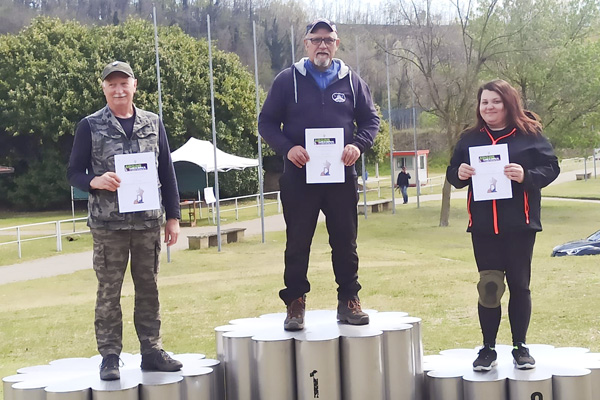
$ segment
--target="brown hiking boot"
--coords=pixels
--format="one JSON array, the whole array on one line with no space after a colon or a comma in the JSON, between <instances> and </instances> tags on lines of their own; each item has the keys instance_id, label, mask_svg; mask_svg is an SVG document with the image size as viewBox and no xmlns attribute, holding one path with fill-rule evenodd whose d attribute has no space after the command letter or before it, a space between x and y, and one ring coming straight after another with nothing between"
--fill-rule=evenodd
<instances>
[{"instance_id":1,"label":"brown hiking boot","mask_svg":"<svg viewBox=\"0 0 600 400\"><path fill-rule=\"evenodd\" d=\"M183 366L181 362L172 358L167 352L162 349L146 354L142 354L141 369L147 371L157 371L172 372L180 370Z\"/></svg>"},{"instance_id":2,"label":"brown hiking boot","mask_svg":"<svg viewBox=\"0 0 600 400\"><path fill-rule=\"evenodd\" d=\"M287 316L284 322L284 329L288 331L293 331L302 330L304 327L305 303L305 295L294 300L287 305Z\"/></svg>"},{"instance_id":3,"label":"brown hiking boot","mask_svg":"<svg viewBox=\"0 0 600 400\"><path fill-rule=\"evenodd\" d=\"M362 311L360 301L359 299L351 299L347 300L338 300L337 319L341 322L345 322L352 325L365 325L369 323L369 315Z\"/></svg>"}]
</instances>

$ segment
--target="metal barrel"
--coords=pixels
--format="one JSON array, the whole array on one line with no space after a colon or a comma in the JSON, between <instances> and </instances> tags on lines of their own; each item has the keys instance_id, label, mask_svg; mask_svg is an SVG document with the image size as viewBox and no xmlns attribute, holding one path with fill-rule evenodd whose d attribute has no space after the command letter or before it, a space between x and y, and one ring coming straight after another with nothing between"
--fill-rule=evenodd
<instances>
[{"instance_id":1,"label":"metal barrel","mask_svg":"<svg viewBox=\"0 0 600 400\"><path fill-rule=\"evenodd\" d=\"M193 366L187 367L183 367L181 375L183 376L182 391L182 400L213 400L213 394L214 390L213 386L214 382L213 376L215 373L213 369L208 367Z\"/></svg>"},{"instance_id":2,"label":"metal barrel","mask_svg":"<svg viewBox=\"0 0 600 400\"><path fill-rule=\"evenodd\" d=\"M539 367L531 370L522 370L514 369L508 376L508 389L509 399L528 399L551 400L553 399L552 376L551 370L546 370L543 368Z\"/></svg>"},{"instance_id":3,"label":"metal barrel","mask_svg":"<svg viewBox=\"0 0 600 400\"><path fill-rule=\"evenodd\" d=\"M204 359L196 362L196 365L206 367L212 368L214 372L211 376L213 381L211 388L211 400L225 400L225 374L223 364L222 362L216 359Z\"/></svg>"},{"instance_id":4,"label":"metal barrel","mask_svg":"<svg viewBox=\"0 0 600 400\"><path fill-rule=\"evenodd\" d=\"M380 322L372 324L374 328L379 329L383 332L382 340L385 389L386 399L407 400L416 400L415 373L415 366L412 342L412 325L393 322Z\"/></svg>"},{"instance_id":5,"label":"metal barrel","mask_svg":"<svg viewBox=\"0 0 600 400\"><path fill-rule=\"evenodd\" d=\"M504 374L499 374L498 368L494 369L484 373L472 371L466 373L463 377L463 382L464 400L507 400L506 378Z\"/></svg>"},{"instance_id":6,"label":"metal barrel","mask_svg":"<svg viewBox=\"0 0 600 400\"><path fill-rule=\"evenodd\" d=\"M298 400L312 400L316 398L331 400L341 400L341 383L339 333L337 329L327 329L324 325L321 329L311 330L307 329L295 338L296 377Z\"/></svg>"},{"instance_id":7,"label":"metal barrel","mask_svg":"<svg viewBox=\"0 0 600 400\"><path fill-rule=\"evenodd\" d=\"M436 370L428 372L426 380L428 385L427 390L429 400L463 400L464 397L463 382L462 376L465 370L459 369L446 369L444 370Z\"/></svg>"},{"instance_id":8,"label":"metal barrel","mask_svg":"<svg viewBox=\"0 0 600 400\"><path fill-rule=\"evenodd\" d=\"M164 372L143 372L142 376L139 395L140 400L156 400L177 399L181 399L182 384L183 378L181 375Z\"/></svg>"},{"instance_id":9,"label":"metal barrel","mask_svg":"<svg viewBox=\"0 0 600 400\"><path fill-rule=\"evenodd\" d=\"M253 381L252 358L253 356L251 338L253 334L251 330L242 330L229 331L223 334L224 344L224 361L226 396L226 400L253 400Z\"/></svg>"},{"instance_id":10,"label":"metal barrel","mask_svg":"<svg viewBox=\"0 0 600 400\"><path fill-rule=\"evenodd\" d=\"M366 326L357 326L341 325L339 328L340 332L342 395L343 400L385 400L383 362L382 331Z\"/></svg>"},{"instance_id":11,"label":"metal barrel","mask_svg":"<svg viewBox=\"0 0 600 400\"><path fill-rule=\"evenodd\" d=\"M296 335L284 331L275 330L269 333L265 332L252 337L253 353L253 366L255 382L253 386L255 390L255 398L262 400L296 400L296 394L295 358L294 337Z\"/></svg>"},{"instance_id":12,"label":"metal barrel","mask_svg":"<svg viewBox=\"0 0 600 400\"><path fill-rule=\"evenodd\" d=\"M13 390L12 386L16 383L24 381L26 378L26 374L17 374L9 376L3 378L3 386L4 400L13 400Z\"/></svg>"},{"instance_id":13,"label":"metal barrel","mask_svg":"<svg viewBox=\"0 0 600 400\"><path fill-rule=\"evenodd\" d=\"M592 400L592 379L591 370L582 368L561 368L557 370L553 370L553 377L552 381L554 400Z\"/></svg>"}]
</instances>

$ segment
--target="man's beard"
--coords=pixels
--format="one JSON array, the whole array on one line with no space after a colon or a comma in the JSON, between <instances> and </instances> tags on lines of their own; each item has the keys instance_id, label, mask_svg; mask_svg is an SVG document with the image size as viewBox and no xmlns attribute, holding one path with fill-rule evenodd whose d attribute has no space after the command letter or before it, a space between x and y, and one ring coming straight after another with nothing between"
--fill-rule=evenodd
<instances>
[{"instance_id":1,"label":"man's beard","mask_svg":"<svg viewBox=\"0 0 600 400\"><path fill-rule=\"evenodd\" d=\"M326 68L330 66L331 62L331 58L329 57L323 58L325 57L315 57L314 64L319 67L324 68Z\"/></svg>"}]
</instances>

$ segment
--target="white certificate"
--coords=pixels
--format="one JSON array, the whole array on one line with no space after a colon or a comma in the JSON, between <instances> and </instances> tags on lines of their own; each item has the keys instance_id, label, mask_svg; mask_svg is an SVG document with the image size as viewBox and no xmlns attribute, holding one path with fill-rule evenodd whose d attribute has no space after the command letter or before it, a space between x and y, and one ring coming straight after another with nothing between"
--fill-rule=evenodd
<instances>
[{"instance_id":1,"label":"white certificate","mask_svg":"<svg viewBox=\"0 0 600 400\"><path fill-rule=\"evenodd\" d=\"M504 174L504 168L509 162L507 144L496 144L498 145L477 146L469 148L470 165L475 168L475 173L472 177L473 196L475 201L512 198L512 186L511 182Z\"/></svg>"},{"instance_id":2,"label":"white certificate","mask_svg":"<svg viewBox=\"0 0 600 400\"><path fill-rule=\"evenodd\" d=\"M121 180L120 186L117 190L119 209L120 213L143 211L160 209L160 204L158 182L155 153L151 152L145 152L143 153L123 154L114 156L115 162L115 171Z\"/></svg>"},{"instance_id":3,"label":"white certificate","mask_svg":"<svg viewBox=\"0 0 600 400\"><path fill-rule=\"evenodd\" d=\"M343 128L310 128L305 130L306 150L308 152L310 159L306 166L306 182L310 184L313 183L341 183L345 182L345 167L341 159L344 147L344 132Z\"/></svg>"}]
</instances>

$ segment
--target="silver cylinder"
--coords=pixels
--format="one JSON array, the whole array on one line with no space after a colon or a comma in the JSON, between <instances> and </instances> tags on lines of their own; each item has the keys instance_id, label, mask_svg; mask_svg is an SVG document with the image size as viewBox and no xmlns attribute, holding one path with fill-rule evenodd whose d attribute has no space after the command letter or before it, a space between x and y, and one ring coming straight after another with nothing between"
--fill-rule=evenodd
<instances>
[{"instance_id":1,"label":"silver cylinder","mask_svg":"<svg viewBox=\"0 0 600 400\"><path fill-rule=\"evenodd\" d=\"M253 387L252 385L254 380L252 368L252 355L253 357L251 338L253 334L250 330L234 330L234 331L223 333L224 349L225 391L227 400L252 400Z\"/></svg>"},{"instance_id":2,"label":"silver cylinder","mask_svg":"<svg viewBox=\"0 0 600 400\"><path fill-rule=\"evenodd\" d=\"M214 359L204 359L197 362L196 361L196 365L206 367L212 368L214 372L211 376L213 380L211 394L211 400L225 400L225 374L224 370L223 363L218 360Z\"/></svg>"},{"instance_id":3,"label":"silver cylinder","mask_svg":"<svg viewBox=\"0 0 600 400\"><path fill-rule=\"evenodd\" d=\"M587 353L580 357L582 363L576 364L583 368L589 369L591 371L592 391L592 399L600 399L600 353Z\"/></svg>"},{"instance_id":4,"label":"silver cylinder","mask_svg":"<svg viewBox=\"0 0 600 400\"><path fill-rule=\"evenodd\" d=\"M140 400L156 400L177 399L181 399L182 384L183 378L181 375L164 372L143 372L142 376L139 395Z\"/></svg>"},{"instance_id":5,"label":"silver cylinder","mask_svg":"<svg viewBox=\"0 0 600 400\"><path fill-rule=\"evenodd\" d=\"M215 328L215 333L216 355L218 360L222 363L224 362L224 349L223 334L241 328L241 325L222 325L224 326L219 326Z\"/></svg>"},{"instance_id":6,"label":"silver cylinder","mask_svg":"<svg viewBox=\"0 0 600 400\"><path fill-rule=\"evenodd\" d=\"M561 368L557 370L553 370L553 377L552 381L554 400L593 400L592 391L591 372L589 369L577 368Z\"/></svg>"},{"instance_id":7,"label":"silver cylinder","mask_svg":"<svg viewBox=\"0 0 600 400\"><path fill-rule=\"evenodd\" d=\"M253 387L255 390L254 398L262 400L296 400L296 394L295 358L294 351L294 335L284 331L275 331L270 333L263 333L252 337L253 351L253 364L252 369L256 372L254 375L255 380Z\"/></svg>"},{"instance_id":8,"label":"silver cylinder","mask_svg":"<svg viewBox=\"0 0 600 400\"><path fill-rule=\"evenodd\" d=\"M415 373L415 369L412 342L412 325L390 322L372 324L374 328L379 329L383 331L382 341L385 389L386 399L405 400L416 400Z\"/></svg>"},{"instance_id":9,"label":"silver cylinder","mask_svg":"<svg viewBox=\"0 0 600 400\"><path fill-rule=\"evenodd\" d=\"M28 380L13 384L12 389L12 395L14 400L46 400L46 395L44 389L47 384L47 382L42 381Z\"/></svg>"},{"instance_id":10,"label":"silver cylinder","mask_svg":"<svg viewBox=\"0 0 600 400\"><path fill-rule=\"evenodd\" d=\"M534 399L553 400L552 375L551 370L545 370L539 367L531 370L522 370L514 369L508 376L508 387L509 399Z\"/></svg>"},{"instance_id":11,"label":"silver cylinder","mask_svg":"<svg viewBox=\"0 0 600 400\"><path fill-rule=\"evenodd\" d=\"M342 396L343 400L385 400L383 365L382 338L382 331L365 326L358 326L340 325L341 362Z\"/></svg>"},{"instance_id":12,"label":"silver cylinder","mask_svg":"<svg viewBox=\"0 0 600 400\"><path fill-rule=\"evenodd\" d=\"M181 375L183 376L182 391L182 400L213 400L213 394L214 390L213 385L214 380L213 378L214 372L213 368L192 366L186 368L185 365Z\"/></svg>"},{"instance_id":13,"label":"silver cylinder","mask_svg":"<svg viewBox=\"0 0 600 400\"><path fill-rule=\"evenodd\" d=\"M428 372L426 380L427 384L427 391L429 400L463 400L464 396L462 374L463 376L463 370L445 369L447 370L436 370Z\"/></svg>"},{"instance_id":14,"label":"silver cylinder","mask_svg":"<svg viewBox=\"0 0 600 400\"><path fill-rule=\"evenodd\" d=\"M327 329L315 330L305 329L295 340L296 370L296 376L298 400L313 400L317 398L332 400L341 400L340 346L339 341L339 332L335 329Z\"/></svg>"},{"instance_id":15,"label":"silver cylinder","mask_svg":"<svg viewBox=\"0 0 600 400\"><path fill-rule=\"evenodd\" d=\"M398 323L409 324L412 326L412 335L413 353L415 369L415 393L416 399L421 399L424 395L424 379L423 356L423 347L421 331L421 318L413 317L406 317L402 318L398 318Z\"/></svg>"},{"instance_id":16,"label":"silver cylinder","mask_svg":"<svg viewBox=\"0 0 600 400\"><path fill-rule=\"evenodd\" d=\"M91 391L90 387L91 383L91 378L87 377L78 378L74 377L67 381L63 381L58 383L49 384L45 389L46 395L46 400L91 400Z\"/></svg>"},{"instance_id":17,"label":"silver cylinder","mask_svg":"<svg viewBox=\"0 0 600 400\"><path fill-rule=\"evenodd\" d=\"M18 374L9 376L3 378L3 386L4 400L13 400L13 390L12 386L16 383L24 381L26 378L25 374Z\"/></svg>"},{"instance_id":18,"label":"silver cylinder","mask_svg":"<svg viewBox=\"0 0 600 400\"><path fill-rule=\"evenodd\" d=\"M463 377L463 384L464 400L507 400L506 378L504 374L500 375L498 372L498 368L484 373L472 371L466 373Z\"/></svg>"},{"instance_id":19,"label":"silver cylinder","mask_svg":"<svg viewBox=\"0 0 600 400\"><path fill-rule=\"evenodd\" d=\"M135 371L136 372L121 370L121 379L112 381L103 381L98 378L91 384L92 400L139 400L139 385L141 372Z\"/></svg>"}]
</instances>

